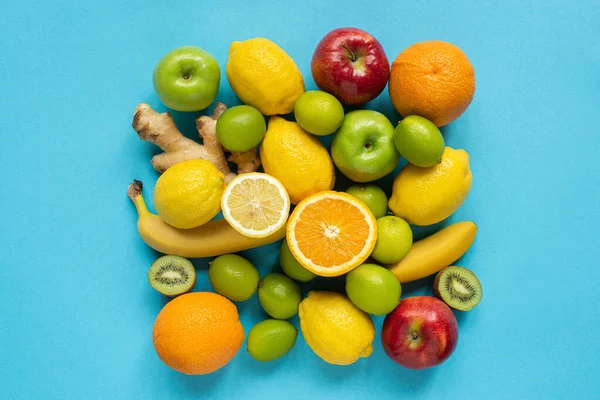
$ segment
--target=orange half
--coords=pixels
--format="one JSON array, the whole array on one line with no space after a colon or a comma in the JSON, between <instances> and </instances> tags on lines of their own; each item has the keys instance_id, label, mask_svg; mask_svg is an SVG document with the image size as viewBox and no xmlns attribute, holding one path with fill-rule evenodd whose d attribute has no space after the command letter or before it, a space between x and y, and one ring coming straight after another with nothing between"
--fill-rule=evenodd
<instances>
[{"instance_id":1,"label":"orange half","mask_svg":"<svg viewBox=\"0 0 600 400\"><path fill-rule=\"evenodd\" d=\"M289 218L287 228L287 240L290 251L303 267L318 275L327 277L338 276L348 272L360 265L371 255L377 239L377 224L375 218L367 206L361 201L347 193L331 191L325 191L307 197L298 204Z\"/></svg>"}]
</instances>

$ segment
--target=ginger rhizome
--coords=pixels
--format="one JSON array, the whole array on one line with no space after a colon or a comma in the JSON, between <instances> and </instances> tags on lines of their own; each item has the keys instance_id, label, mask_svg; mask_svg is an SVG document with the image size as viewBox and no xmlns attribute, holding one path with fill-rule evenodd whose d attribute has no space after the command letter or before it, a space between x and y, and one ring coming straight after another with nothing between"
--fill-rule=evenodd
<instances>
[{"instance_id":1,"label":"ginger rhizome","mask_svg":"<svg viewBox=\"0 0 600 400\"><path fill-rule=\"evenodd\" d=\"M161 173L173 165L185 161L193 159L204 159L214 164L225 176L227 183L236 176L229 167L228 160L238 165L238 173L256 172L261 163L257 153L257 147L253 148L246 152L232 152L228 159L225 156L225 150L218 139L216 132L216 122L219 117L228 108L220 101L216 106L212 116L201 116L196 119L196 124L199 135L203 140L203 145L186 137L178 130L170 113L158 113L145 103L139 104L136 108L132 124L140 139L154 144L160 147L164 152L153 157L151 161L153 168Z\"/></svg>"}]
</instances>

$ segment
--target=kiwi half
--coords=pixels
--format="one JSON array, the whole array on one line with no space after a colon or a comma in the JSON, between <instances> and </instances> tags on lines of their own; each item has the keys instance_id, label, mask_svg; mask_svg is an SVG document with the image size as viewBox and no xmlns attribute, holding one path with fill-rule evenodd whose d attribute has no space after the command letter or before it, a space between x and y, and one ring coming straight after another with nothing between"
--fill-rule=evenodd
<instances>
[{"instance_id":1,"label":"kiwi half","mask_svg":"<svg viewBox=\"0 0 600 400\"><path fill-rule=\"evenodd\" d=\"M188 260L182 257L171 255L167 255L159 258L153 262L148 273L148 278L151 286L160 293L171 297L180 295L190 291L193 287L196 281L196 273L193 264Z\"/></svg>"},{"instance_id":2,"label":"kiwi half","mask_svg":"<svg viewBox=\"0 0 600 400\"><path fill-rule=\"evenodd\" d=\"M443 269L436 275L433 286L436 296L442 300L449 306L454 309L461 311L469 311L481 302L482 296L482 287L480 281L473 272L465 268L457 266L450 266Z\"/></svg>"}]
</instances>

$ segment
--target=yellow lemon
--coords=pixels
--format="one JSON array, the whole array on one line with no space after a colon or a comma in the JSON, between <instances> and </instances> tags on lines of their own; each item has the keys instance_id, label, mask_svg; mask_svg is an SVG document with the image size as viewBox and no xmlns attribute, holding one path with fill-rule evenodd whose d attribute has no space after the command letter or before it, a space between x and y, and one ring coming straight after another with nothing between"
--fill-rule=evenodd
<instances>
[{"instance_id":1,"label":"yellow lemon","mask_svg":"<svg viewBox=\"0 0 600 400\"><path fill-rule=\"evenodd\" d=\"M297 123L288 121L280 117L275 116L270 118L266 134L261 145L260 155L264 170L268 174L274 176L282 183L289 195L292 204L296 204L310 195L333 188L335 180L335 174L333 162L327 150L319 139L305 131Z\"/></svg>"},{"instance_id":2,"label":"yellow lemon","mask_svg":"<svg viewBox=\"0 0 600 400\"><path fill-rule=\"evenodd\" d=\"M406 165L400 172L394 181L392 193L389 203L389 207L394 214L404 219L411 224L422 226L434 224L446 219L460 207L466 198L471 188L472 176L469 166L469 154L462 149L456 150L446 147L440 164L427 168L421 168L411 164Z\"/></svg>"},{"instance_id":3,"label":"yellow lemon","mask_svg":"<svg viewBox=\"0 0 600 400\"><path fill-rule=\"evenodd\" d=\"M210 162L203 160L190 160L176 164L165 171L159 178L156 184L154 195L154 203L158 214L164 221L175 228L186 229L197 227L209 221L220 212L221 197L225 188L225 179L223 174Z\"/></svg>"},{"instance_id":4,"label":"yellow lemon","mask_svg":"<svg viewBox=\"0 0 600 400\"><path fill-rule=\"evenodd\" d=\"M374 325L369 315L359 309L344 295L332 292L311 291L305 299L299 305L300 326L306 342L315 353L326 362L337 365L345 365L352 364L360 358L367 357L373 352L372 344L375 334Z\"/></svg>"},{"instance_id":5,"label":"yellow lemon","mask_svg":"<svg viewBox=\"0 0 600 400\"><path fill-rule=\"evenodd\" d=\"M292 112L296 100L305 90L304 81L300 71L291 57L276 44L269 40L262 38L255 38L242 42L234 42L230 45L228 60L226 66L226 75L233 90L243 102L256 108L264 115L285 114Z\"/></svg>"}]
</instances>

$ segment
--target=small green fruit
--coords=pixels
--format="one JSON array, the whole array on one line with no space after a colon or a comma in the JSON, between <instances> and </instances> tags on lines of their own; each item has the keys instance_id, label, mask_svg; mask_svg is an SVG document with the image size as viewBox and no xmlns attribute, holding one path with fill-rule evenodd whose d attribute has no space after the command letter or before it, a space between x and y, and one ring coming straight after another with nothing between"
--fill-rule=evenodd
<instances>
[{"instance_id":1,"label":"small green fruit","mask_svg":"<svg viewBox=\"0 0 600 400\"><path fill-rule=\"evenodd\" d=\"M295 344L297 336L297 330L290 322L281 320L269 319L260 322L253 327L248 334L247 345L247 350L252 357L257 360L263 362L273 361L282 357L290 351Z\"/></svg>"},{"instance_id":2,"label":"small green fruit","mask_svg":"<svg viewBox=\"0 0 600 400\"><path fill-rule=\"evenodd\" d=\"M246 105L239 105L231 108L227 110L218 118L216 126L217 137L223 146L229 151L242 152L248 151L259 144L265 136L266 130L266 123L264 117L256 108Z\"/></svg>"},{"instance_id":3,"label":"small green fruit","mask_svg":"<svg viewBox=\"0 0 600 400\"><path fill-rule=\"evenodd\" d=\"M247 300L256 292L259 280L259 273L252 263L240 256L233 254L227 254L215 258L210 264L208 275L209 280L215 291L233 301L239 302Z\"/></svg>"},{"instance_id":4,"label":"small green fruit","mask_svg":"<svg viewBox=\"0 0 600 400\"><path fill-rule=\"evenodd\" d=\"M164 56L155 67L153 74L153 85L161 101L168 107L178 111L198 111L207 108L215 99L218 91L220 80L220 68L218 63L212 55L204 50L193 46L184 46L171 51Z\"/></svg>"},{"instance_id":5,"label":"small green fruit","mask_svg":"<svg viewBox=\"0 0 600 400\"><path fill-rule=\"evenodd\" d=\"M440 163L445 149L445 144L444 139L440 131L436 125L427 119L420 116L413 115L403 119L395 129L394 138L394 142L396 147L400 153L409 163L421 167L429 167Z\"/></svg>"},{"instance_id":6,"label":"small green fruit","mask_svg":"<svg viewBox=\"0 0 600 400\"><path fill-rule=\"evenodd\" d=\"M363 184L361 185L354 185L349 187L346 192L364 202L372 212L376 219L378 219L386 215L388 206L387 207L388 200L383 190L379 187L373 184Z\"/></svg>"},{"instance_id":7,"label":"small green fruit","mask_svg":"<svg viewBox=\"0 0 600 400\"><path fill-rule=\"evenodd\" d=\"M303 93L296 101L294 107L294 113L296 121L302 128L308 132L318 136L328 135L336 131L340 126L344 119L344 110L342 104L332 95L323 91L316 90Z\"/></svg>"},{"instance_id":8,"label":"small green fruit","mask_svg":"<svg viewBox=\"0 0 600 400\"><path fill-rule=\"evenodd\" d=\"M394 128L390 121L381 113L371 110L357 110L348 113L333 139L331 146L331 155L334 163L344 175L353 181L361 183L374 181L387 175L395 169L401 156L393 143Z\"/></svg>"},{"instance_id":9,"label":"small green fruit","mask_svg":"<svg viewBox=\"0 0 600 400\"><path fill-rule=\"evenodd\" d=\"M377 241L371 255L376 261L385 264L392 264L402 260L408 253L412 247L412 231L409 224L401 218L390 215L377 219Z\"/></svg>"},{"instance_id":10,"label":"small green fruit","mask_svg":"<svg viewBox=\"0 0 600 400\"><path fill-rule=\"evenodd\" d=\"M376 244L371 256L375 260L384 264L389 264L401 261L408 253L412 247L413 239L412 231L409 224L401 218L394 216L387 216L377 220L378 230L378 236Z\"/></svg>"},{"instance_id":11,"label":"small green fruit","mask_svg":"<svg viewBox=\"0 0 600 400\"><path fill-rule=\"evenodd\" d=\"M397 307L400 301L401 291L401 286L398 280L392 272L385 268L374 264L363 264L349 273L346 278L346 292L351 301L360 309L370 314L377 315L384 315L389 313Z\"/></svg>"},{"instance_id":12,"label":"small green fruit","mask_svg":"<svg viewBox=\"0 0 600 400\"><path fill-rule=\"evenodd\" d=\"M278 319L288 319L295 315L298 311L298 307L302 297L300 287L291 279L285 275L277 273L270 273L263 277L259 284L258 295L260 303L264 310L272 317Z\"/></svg>"},{"instance_id":13,"label":"small green fruit","mask_svg":"<svg viewBox=\"0 0 600 400\"><path fill-rule=\"evenodd\" d=\"M307 282L315 278L317 276L310 271L304 268L294 257L289 249L288 245L286 240L284 239L280 248L280 263L281 267L285 274L291 278L301 282Z\"/></svg>"}]
</instances>

